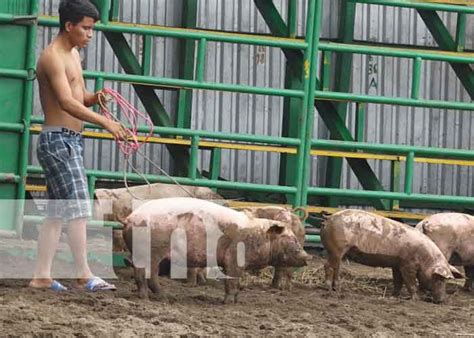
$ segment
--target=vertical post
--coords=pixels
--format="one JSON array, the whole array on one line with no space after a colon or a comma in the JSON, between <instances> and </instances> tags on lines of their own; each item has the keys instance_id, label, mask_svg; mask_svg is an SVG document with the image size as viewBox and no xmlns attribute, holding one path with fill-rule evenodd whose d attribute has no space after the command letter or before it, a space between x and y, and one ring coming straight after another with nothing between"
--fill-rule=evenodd
<instances>
[{"instance_id":1,"label":"vertical post","mask_svg":"<svg viewBox=\"0 0 474 338\"><path fill-rule=\"evenodd\" d=\"M311 150L311 144L313 131L314 113L315 107L314 107L316 84L317 67L319 43L322 17L322 0L314 0L308 2L308 13L306 35L306 39L308 46L305 51L304 60L304 85L303 118L305 118L304 129L300 136L302 143L298 148L298 169L302 169L297 171L297 197L294 204L297 206L305 206L307 202L307 194L310 174Z\"/></svg>"},{"instance_id":2,"label":"vertical post","mask_svg":"<svg viewBox=\"0 0 474 338\"><path fill-rule=\"evenodd\" d=\"M197 63L196 72L196 80L199 82L203 82L204 80L205 63L206 59L206 51L207 41L204 37L199 40L198 47Z\"/></svg>"},{"instance_id":3,"label":"vertical post","mask_svg":"<svg viewBox=\"0 0 474 338\"><path fill-rule=\"evenodd\" d=\"M111 4L110 15L110 19L113 21L119 21L119 0L112 0Z\"/></svg>"},{"instance_id":4,"label":"vertical post","mask_svg":"<svg viewBox=\"0 0 474 338\"><path fill-rule=\"evenodd\" d=\"M197 176L196 171L197 173L197 165L198 157L199 145L200 137L196 135L192 136L191 147L190 160L188 176L189 178L194 180Z\"/></svg>"},{"instance_id":5,"label":"vertical post","mask_svg":"<svg viewBox=\"0 0 474 338\"><path fill-rule=\"evenodd\" d=\"M33 84L34 78L28 78L25 82L25 91L22 104L23 106L23 116L22 116L24 127L23 133L21 137L21 141L19 163L19 171L20 181L17 186L17 193L16 220L16 230L18 235L21 236L23 232L23 219L25 200L29 145L30 133L31 117L33 109ZM29 25L27 29L28 29L26 45L27 54L25 62L25 67L29 73L35 73L35 65L36 55L35 50L37 31L37 25ZM39 0L30 0L30 15L37 16L39 8Z\"/></svg>"},{"instance_id":6,"label":"vertical post","mask_svg":"<svg viewBox=\"0 0 474 338\"><path fill-rule=\"evenodd\" d=\"M412 151L407 154L406 160L405 175L405 187L404 192L407 194L411 194L412 190L413 177L414 165L414 161L415 153Z\"/></svg>"},{"instance_id":7,"label":"vertical post","mask_svg":"<svg viewBox=\"0 0 474 338\"><path fill-rule=\"evenodd\" d=\"M366 105L363 103L357 102L356 105L356 123L355 140L358 142L363 142L364 140L365 124L366 117L365 110Z\"/></svg>"},{"instance_id":8,"label":"vertical post","mask_svg":"<svg viewBox=\"0 0 474 338\"><path fill-rule=\"evenodd\" d=\"M109 19L111 4L111 0L92 0L92 1L98 9L100 13L100 20L102 24L106 25L109 23Z\"/></svg>"},{"instance_id":9,"label":"vertical post","mask_svg":"<svg viewBox=\"0 0 474 338\"><path fill-rule=\"evenodd\" d=\"M104 88L104 79L102 77L98 77L95 82L95 87L94 89L96 93ZM94 111L97 112L99 111L99 105L95 105L93 108Z\"/></svg>"},{"instance_id":10,"label":"vertical post","mask_svg":"<svg viewBox=\"0 0 474 338\"><path fill-rule=\"evenodd\" d=\"M356 3L351 1L340 1L340 11L338 33L338 41L341 43L350 43L353 41L354 33L356 10ZM336 53L334 84L334 91L341 92L348 92L351 84L352 73L353 53ZM331 158L328 159L325 177L325 183L327 187L334 188L339 188L342 174L342 158ZM342 121L346 120L348 106L346 102L337 102L335 105L339 116ZM327 205L336 207L338 199L333 197L328 197L326 200ZM331 132L330 139L338 139Z\"/></svg>"},{"instance_id":11,"label":"vertical post","mask_svg":"<svg viewBox=\"0 0 474 338\"><path fill-rule=\"evenodd\" d=\"M95 187L97 179L97 177L95 176L89 176L88 179L88 186L89 194L91 201L94 199Z\"/></svg>"},{"instance_id":12,"label":"vertical post","mask_svg":"<svg viewBox=\"0 0 474 338\"><path fill-rule=\"evenodd\" d=\"M400 190L400 179L401 167L400 160L396 160L391 162L391 191L394 192L399 192ZM391 209L393 210L397 210L401 207L398 200L392 200L391 203Z\"/></svg>"},{"instance_id":13,"label":"vertical post","mask_svg":"<svg viewBox=\"0 0 474 338\"><path fill-rule=\"evenodd\" d=\"M325 91L329 90L330 86L330 81L331 75L330 77L331 68L331 64L332 52L330 51L325 51L323 52L322 53L323 65L322 67L321 82L320 84L321 90Z\"/></svg>"},{"instance_id":14,"label":"vertical post","mask_svg":"<svg viewBox=\"0 0 474 338\"><path fill-rule=\"evenodd\" d=\"M287 36L290 38L295 38L297 33L297 20L298 16L297 9L297 4L298 0L289 0L288 5L287 26Z\"/></svg>"},{"instance_id":15,"label":"vertical post","mask_svg":"<svg viewBox=\"0 0 474 338\"><path fill-rule=\"evenodd\" d=\"M180 41L180 78L189 80L193 79L195 62L195 50L196 48L194 40L186 39ZM188 89L180 89L179 91L176 115L176 126L179 128L190 128L191 123L192 99L193 91ZM197 0L183 0L182 17L182 27L187 28L195 28L197 23Z\"/></svg>"},{"instance_id":16,"label":"vertical post","mask_svg":"<svg viewBox=\"0 0 474 338\"><path fill-rule=\"evenodd\" d=\"M422 60L419 56L414 59L413 67L412 82L412 87L411 98L414 99L418 99L419 97L420 82L421 72L421 64Z\"/></svg>"},{"instance_id":17,"label":"vertical post","mask_svg":"<svg viewBox=\"0 0 474 338\"><path fill-rule=\"evenodd\" d=\"M457 16L456 36L456 40L455 42L457 51L461 53L464 49L465 45L465 38L466 18L466 13L458 13Z\"/></svg>"},{"instance_id":18,"label":"vertical post","mask_svg":"<svg viewBox=\"0 0 474 338\"><path fill-rule=\"evenodd\" d=\"M151 63L152 45L153 39L151 35L143 35L142 38L143 47L142 54L142 75L146 76L150 76L151 74Z\"/></svg>"},{"instance_id":19,"label":"vertical post","mask_svg":"<svg viewBox=\"0 0 474 338\"><path fill-rule=\"evenodd\" d=\"M213 180L218 180L219 178L221 166L222 150L221 148L214 148L211 150L210 171L210 179ZM218 189L214 188L212 189L215 191Z\"/></svg>"}]
</instances>

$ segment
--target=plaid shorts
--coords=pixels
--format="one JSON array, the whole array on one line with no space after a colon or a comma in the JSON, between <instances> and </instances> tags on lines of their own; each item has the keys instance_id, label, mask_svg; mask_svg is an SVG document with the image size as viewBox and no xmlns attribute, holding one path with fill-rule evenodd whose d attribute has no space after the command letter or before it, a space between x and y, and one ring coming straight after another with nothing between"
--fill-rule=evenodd
<instances>
[{"instance_id":1,"label":"plaid shorts","mask_svg":"<svg viewBox=\"0 0 474 338\"><path fill-rule=\"evenodd\" d=\"M48 195L47 218L59 218L66 222L79 218L89 218L91 214L90 200L86 176L83 161L83 140L81 134L72 132L65 128L45 127L39 137L37 148L37 157L43 169L45 174Z\"/></svg>"}]
</instances>

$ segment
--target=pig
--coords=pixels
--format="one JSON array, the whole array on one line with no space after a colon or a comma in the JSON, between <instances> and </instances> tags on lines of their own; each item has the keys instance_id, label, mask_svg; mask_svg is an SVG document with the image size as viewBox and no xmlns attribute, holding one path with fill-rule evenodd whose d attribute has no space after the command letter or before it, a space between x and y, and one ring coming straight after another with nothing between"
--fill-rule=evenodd
<instances>
[{"instance_id":1,"label":"pig","mask_svg":"<svg viewBox=\"0 0 474 338\"><path fill-rule=\"evenodd\" d=\"M413 228L390 219L361 210L354 210L348 209L336 213L326 219L321 230L321 240L328 254L328 260L324 267L327 287L336 290L341 259L347 254L357 262L371 266L392 268L394 288L392 296L399 297L402 286L405 284L412 300L418 299L416 285L417 277L420 282L430 286L435 302L443 302L445 295L445 279L463 278L462 274L454 267L450 265L440 249L425 235Z\"/></svg>"},{"instance_id":2,"label":"pig","mask_svg":"<svg viewBox=\"0 0 474 338\"><path fill-rule=\"evenodd\" d=\"M194 198L213 200L223 200L222 196L205 187L183 186L184 190L179 186L171 184L153 183L155 184L135 186L129 188L107 189L95 189L94 213L95 217L105 221L112 221L124 223L126 217L130 215L134 207L149 200L171 197L188 197L189 195L186 191L192 194ZM113 230L113 252L120 252L127 251L123 239L121 230ZM110 208L112 210L106 210L106 206Z\"/></svg>"},{"instance_id":3,"label":"pig","mask_svg":"<svg viewBox=\"0 0 474 338\"><path fill-rule=\"evenodd\" d=\"M416 225L416 229L420 231L430 238L438 247L449 262L454 265L463 265L465 270L466 280L464 287L465 291L472 291L474 282L474 217L470 215L461 213L439 213L427 217Z\"/></svg>"},{"instance_id":4,"label":"pig","mask_svg":"<svg viewBox=\"0 0 474 338\"><path fill-rule=\"evenodd\" d=\"M263 207L247 207L242 210L249 213L256 218L263 218L280 221L287 225L295 235L301 246L304 246L305 236L305 229L302 221L307 215L302 218L298 217L294 212L286 208L277 206L267 206ZM282 290L291 290L293 274L293 268L276 267L274 273L272 283L272 287Z\"/></svg>"},{"instance_id":5,"label":"pig","mask_svg":"<svg viewBox=\"0 0 474 338\"><path fill-rule=\"evenodd\" d=\"M167 198L147 202L134 211L125 221L124 238L127 246L133 254L134 259L138 257L142 259L143 246L133 248L133 235L138 227L149 229L151 246L150 280L148 280L148 286L152 292L159 293L158 273L160 261L170 258L172 252L179 257L185 257L187 268L204 268L213 263L208 259L213 258L215 264L221 268L226 276L225 281L225 294L224 303L236 303L239 290L239 279L244 271L250 269L261 269L270 265L277 267L301 267L306 265L310 256L305 252L292 231L282 222L268 219L254 218L251 214L234 210L208 201L191 198ZM135 277L140 298L148 298L148 289L145 284L145 269L134 261ZM220 231L221 235L214 245L218 248L208 257L206 248L209 237L216 234L205 230L214 228L216 232ZM172 236L177 229L184 230L186 236L185 240L171 241ZM242 252L242 243L246 249Z\"/></svg>"}]
</instances>

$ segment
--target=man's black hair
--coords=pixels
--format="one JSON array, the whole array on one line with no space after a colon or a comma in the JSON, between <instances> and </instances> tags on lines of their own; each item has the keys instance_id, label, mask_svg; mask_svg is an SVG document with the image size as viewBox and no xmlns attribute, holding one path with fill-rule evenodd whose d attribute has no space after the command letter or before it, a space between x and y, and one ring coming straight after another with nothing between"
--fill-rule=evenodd
<instances>
[{"instance_id":1,"label":"man's black hair","mask_svg":"<svg viewBox=\"0 0 474 338\"><path fill-rule=\"evenodd\" d=\"M85 17L89 17L93 18L95 22L99 20L100 16L98 11L96 7L88 0L61 0L59 7L60 27L60 31L64 31L66 22L70 22L74 24L77 24L82 21Z\"/></svg>"}]
</instances>

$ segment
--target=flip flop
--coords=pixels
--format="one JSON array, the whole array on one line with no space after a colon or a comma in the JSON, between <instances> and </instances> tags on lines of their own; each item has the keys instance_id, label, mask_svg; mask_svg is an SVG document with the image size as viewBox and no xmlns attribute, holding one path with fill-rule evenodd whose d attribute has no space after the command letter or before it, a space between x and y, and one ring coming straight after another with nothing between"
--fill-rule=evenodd
<instances>
[{"instance_id":1,"label":"flip flop","mask_svg":"<svg viewBox=\"0 0 474 338\"><path fill-rule=\"evenodd\" d=\"M111 291L116 290L116 289L115 285L109 283L100 278L95 276L96 277L91 277L87 282L85 286L85 289L92 292L100 291L113 290Z\"/></svg>"},{"instance_id":2,"label":"flip flop","mask_svg":"<svg viewBox=\"0 0 474 338\"><path fill-rule=\"evenodd\" d=\"M58 281L54 280L53 280L49 288L49 289L54 291L56 292L60 292L67 291L68 289L60 283Z\"/></svg>"}]
</instances>

